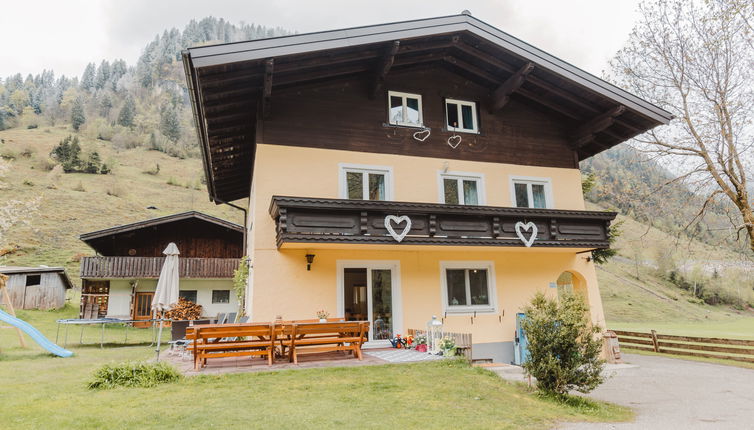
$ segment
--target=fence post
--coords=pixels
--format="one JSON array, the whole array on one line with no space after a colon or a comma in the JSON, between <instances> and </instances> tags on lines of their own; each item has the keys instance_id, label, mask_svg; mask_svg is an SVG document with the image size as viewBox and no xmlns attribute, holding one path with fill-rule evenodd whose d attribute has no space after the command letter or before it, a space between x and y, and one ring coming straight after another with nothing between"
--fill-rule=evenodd
<instances>
[{"instance_id":1,"label":"fence post","mask_svg":"<svg viewBox=\"0 0 754 430\"><path fill-rule=\"evenodd\" d=\"M660 352L659 350L657 337L656 332L655 330L651 330L651 334L652 338L654 352L658 353Z\"/></svg>"}]
</instances>

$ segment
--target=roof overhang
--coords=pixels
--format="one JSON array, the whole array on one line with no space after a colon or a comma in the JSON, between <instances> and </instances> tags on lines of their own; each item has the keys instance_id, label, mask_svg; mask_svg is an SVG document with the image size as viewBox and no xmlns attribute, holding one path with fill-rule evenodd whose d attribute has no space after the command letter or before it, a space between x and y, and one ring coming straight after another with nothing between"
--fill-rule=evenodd
<instances>
[{"instance_id":1,"label":"roof overhang","mask_svg":"<svg viewBox=\"0 0 754 430\"><path fill-rule=\"evenodd\" d=\"M387 51L397 40L400 44L391 57L393 68L408 67L427 62L437 62L462 71L494 91L506 90L505 85L525 69L528 77L510 88L508 93L531 100L574 122L577 133L576 149L581 160L673 119L672 115L659 107L483 22L469 15L457 15L209 46L194 47L183 52L184 67L203 155L210 199L219 202L247 197L250 184L257 111L264 109L272 88L300 85L304 83L360 74L374 75ZM225 171L221 179L215 174L220 170Z\"/></svg>"}]
</instances>

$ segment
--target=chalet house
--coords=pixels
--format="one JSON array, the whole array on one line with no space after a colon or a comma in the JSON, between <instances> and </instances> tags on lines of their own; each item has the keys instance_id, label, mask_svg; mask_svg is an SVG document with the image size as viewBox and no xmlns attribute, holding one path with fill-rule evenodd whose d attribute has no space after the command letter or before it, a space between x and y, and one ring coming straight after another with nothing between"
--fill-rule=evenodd
<instances>
[{"instance_id":1,"label":"chalet house","mask_svg":"<svg viewBox=\"0 0 754 430\"><path fill-rule=\"evenodd\" d=\"M243 227L227 221L198 212L186 212L105 229L80 235L80 239L96 252L98 256L84 257L81 262L82 294L79 318L94 318L107 317L138 320L151 318L151 303L164 261L163 251L171 241L179 248L180 295L202 306L204 316L214 316L218 313L237 312L238 304L232 281L233 275L243 254Z\"/></svg>"},{"instance_id":2,"label":"chalet house","mask_svg":"<svg viewBox=\"0 0 754 430\"><path fill-rule=\"evenodd\" d=\"M608 228L616 213L585 210L579 162L672 119L668 112L464 13L459 15L193 48L183 52L184 67L202 150L210 199L219 204L249 198L246 252L252 262L245 306L252 322L314 317L319 308L350 320L371 321L370 343L378 344L411 328L423 329L434 314L443 320L445 331L472 333L474 358L510 362L513 358L517 314L538 290L554 296L561 278L588 299L594 324L605 324L591 251L608 247Z\"/></svg>"},{"instance_id":3,"label":"chalet house","mask_svg":"<svg viewBox=\"0 0 754 430\"><path fill-rule=\"evenodd\" d=\"M46 310L62 308L65 304L67 290L74 287L64 268L60 267L49 267L45 266L33 267L0 266L0 273L8 276L7 286L10 299L14 309L37 309Z\"/></svg>"}]
</instances>

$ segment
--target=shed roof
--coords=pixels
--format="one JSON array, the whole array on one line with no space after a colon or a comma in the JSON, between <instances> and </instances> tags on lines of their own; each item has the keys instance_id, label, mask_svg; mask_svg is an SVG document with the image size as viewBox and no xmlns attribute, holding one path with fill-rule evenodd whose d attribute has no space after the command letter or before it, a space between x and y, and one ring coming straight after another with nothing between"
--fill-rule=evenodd
<instances>
[{"instance_id":1,"label":"shed roof","mask_svg":"<svg viewBox=\"0 0 754 430\"><path fill-rule=\"evenodd\" d=\"M466 76L490 89L491 95L524 72L525 79L510 94L537 104L572 122L574 130L580 134L573 146L582 160L673 119L670 113L630 93L471 16L464 14L208 46L194 47L183 52L184 66L202 150L209 194L212 200L219 202L247 197L251 181L254 140L257 110L264 110L275 89L330 79L359 75L374 77L390 58L389 68L398 69L436 63Z\"/></svg>"},{"instance_id":2,"label":"shed roof","mask_svg":"<svg viewBox=\"0 0 754 430\"><path fill-rule=\"evenodd\" d=\"M64 267L54 267L42 266L34 267L12 266L0 266L0 273L7 275L23 275L28 274L51 273L57 273L62 277L67 289L73 288L73 285Z\"/></svg>"}]
</instances>

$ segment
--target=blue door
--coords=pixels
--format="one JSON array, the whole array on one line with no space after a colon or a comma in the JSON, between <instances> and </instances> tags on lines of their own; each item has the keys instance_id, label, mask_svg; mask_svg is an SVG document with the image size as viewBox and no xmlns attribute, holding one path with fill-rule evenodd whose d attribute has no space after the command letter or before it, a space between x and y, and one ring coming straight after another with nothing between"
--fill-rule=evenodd
<instances>
[{"instance_id":1,"label":"blue door","mask_svg":"<svg viewBox=\"0 0 754 430\"><path fill-rule=\"evenodd\" d=\"M519 365L523 364L529 358L528 347L528 342L522 326L522 323L526 317L524 313L517 313L516 318L516 328L514 342L514 364Z\"/></svg>"}]
</instances>

